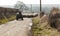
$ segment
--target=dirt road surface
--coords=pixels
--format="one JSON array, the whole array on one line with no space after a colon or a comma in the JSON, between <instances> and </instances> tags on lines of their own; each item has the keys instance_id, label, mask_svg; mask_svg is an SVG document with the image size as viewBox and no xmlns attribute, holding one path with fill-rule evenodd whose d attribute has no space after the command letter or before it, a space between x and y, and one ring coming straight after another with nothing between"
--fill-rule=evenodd
<instances>
[{"instance_id":1,"label":"dirt road surface","mask_svg":"<svg viewBox=\"0 0 60 36\"><path fill-rule=\"evenodd\" d=\"M17 22L17 20L11 21L5 24L0 25L0 36L30 36L28 35L31 27L30 24L32 24L32 22L31 18L24 18L23 22L22 20L18 20Z\"/></svg>"}]
</instances>

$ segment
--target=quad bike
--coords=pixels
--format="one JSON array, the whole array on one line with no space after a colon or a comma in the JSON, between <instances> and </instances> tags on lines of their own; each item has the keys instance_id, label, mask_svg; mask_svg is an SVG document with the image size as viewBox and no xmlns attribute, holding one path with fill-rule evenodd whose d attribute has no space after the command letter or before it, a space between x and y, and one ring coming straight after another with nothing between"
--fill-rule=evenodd
<instances>
[{"instance_id":1,"label":"quad bike","mask_svg":"<svg viewBox=\"0 0 60 36\"><path fill-rule=\"evenodd\" d=\"M19 19L23 20L23 16L22 16L21 12L20 12L16 14L16 20L20 20Z\"/></svg>"}]
</instances>

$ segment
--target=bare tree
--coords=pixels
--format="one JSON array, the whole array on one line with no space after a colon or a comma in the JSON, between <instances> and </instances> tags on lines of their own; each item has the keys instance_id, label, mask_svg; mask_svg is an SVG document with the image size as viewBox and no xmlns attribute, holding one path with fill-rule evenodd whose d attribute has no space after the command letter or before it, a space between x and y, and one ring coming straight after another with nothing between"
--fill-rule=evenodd
<instances>
[{"instance_id":1,"label":"bare tree","mask_svg":"<svg viewBox=\"0 0 60 36\"><path fill-rule=\"evenodd\" d=\"M15 8L21 10L19 11L28 10L28 7L22 2L18 1L15 5Z\"/></svg>"}]
</instances>

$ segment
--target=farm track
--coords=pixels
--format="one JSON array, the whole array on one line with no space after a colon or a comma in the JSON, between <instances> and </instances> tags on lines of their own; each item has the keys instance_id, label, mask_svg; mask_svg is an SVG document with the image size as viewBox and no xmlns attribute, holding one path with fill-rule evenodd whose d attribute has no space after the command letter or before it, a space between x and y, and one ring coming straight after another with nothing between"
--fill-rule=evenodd
<instances>
[{"instance_id":1,"label":"farm track","mask_svg":"<svg viewBox=\"0 0 60 36\"><path fill-rule=\"evenodd\" d=\"M31 18L24 18L23 22L22 20L18 20L17 22L17 20L11 21L5 24L0 25L0 36L28 36L30 29L31 26L29 24L33 23L32 22Z\"/></svg>"}]
</instances>

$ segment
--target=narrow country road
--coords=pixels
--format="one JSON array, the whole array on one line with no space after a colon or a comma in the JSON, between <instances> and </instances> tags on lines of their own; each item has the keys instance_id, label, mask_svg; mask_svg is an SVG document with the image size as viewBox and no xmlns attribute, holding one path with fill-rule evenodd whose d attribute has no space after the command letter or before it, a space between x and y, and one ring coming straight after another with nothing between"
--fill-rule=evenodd
<instances>
[{"instance_id":1,"label":"narrow country road","mask_svg":"<svg viewBox=\"0 0 60 36\"><path fill-rule=\"evenodd\" d=\"M11 21L5 24L0 25L0 36L28 36L30 29L30 24L32 24L32 22L31 18L24 18L23 22L22 20L18 20L17 22L17 20Z\"/></svg>"}]
</instances>

